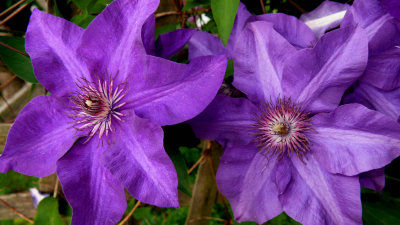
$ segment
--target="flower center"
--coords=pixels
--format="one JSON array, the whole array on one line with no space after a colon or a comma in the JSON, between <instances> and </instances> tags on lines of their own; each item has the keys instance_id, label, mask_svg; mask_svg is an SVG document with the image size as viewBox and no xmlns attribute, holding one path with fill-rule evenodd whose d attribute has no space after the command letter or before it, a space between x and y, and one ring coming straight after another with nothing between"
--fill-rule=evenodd
<instances>
[{"instance_id":1,"label":"flower center","mask_svg":"<svg viewBox=\"0 0 400 225\"><path fill-rule=\"evenodd\" d=\"M108 138L109 133L113 131L112 126L112 121L115 119L121 121L121 117L125 116L120 112L122 107L127 103L123 100L127 91L126 82L114 86L114 79L107 76L103 78L98 77L96 81L91 82L84 78L81 78L77 84L79 90L69 96L69 100L73 103L71 107L73 113L71 117L75 120L73 127L79 131L88 131L88 138L85 142L89 141L98 131L99 139L105 134Z\"/></svg>"},{"instance_id":2,"label":"flower center","mask_svg":"<svg viewBox=\"0 0 400 225\"><path fill-rule=\"evenodd\" d=\"M272 128L272 132L276 135L280 135L281 137L287 135L289 132L289 125L283 122L282 123L278 123L274 124Z\"/></svg>"},{"instance_id":3,"label":"flower center","mask_svg":"<svg viewBox=\"0 0 400 225\"><path fill-rule=\"evenodd\" d=\"M310 143L306 135L306 131L312 129L308 113L303 113L303 110L299 104L295 104L289 99L282 99L278 98L276 103L268 103L261 109L255 124L256 131L256 135L254 139L258 146L259 150L265 152L268 156L275 155L280 159L286 154L289 156L294 153L301 159L306 153L310 151L309 146Z\"/></svg>"}]
</instances>

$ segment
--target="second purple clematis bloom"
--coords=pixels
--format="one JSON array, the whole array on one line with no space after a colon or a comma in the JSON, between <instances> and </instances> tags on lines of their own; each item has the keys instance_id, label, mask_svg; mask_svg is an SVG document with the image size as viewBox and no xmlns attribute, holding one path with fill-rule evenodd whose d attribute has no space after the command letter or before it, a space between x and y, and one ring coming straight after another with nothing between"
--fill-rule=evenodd
<instances>
[{"instance_id":1,"label":"second purple clematis bloom","mask_svg":"<svg viewBox=\"0 0 400 225\"><path fill-rule=\"evenodd\" d=\"M160 126L175 124L190 119L200 113L214 97L222 81L227 61L224 56L200 57L191 61L188 65L173 62L146 54L141 35L141 30L145 21L157 8L159 0L116 0L97 16L86 30L60 18L35 10L32 14L26 35L26 48L31 58L35 74L38 80L52 95L34 98L20 113L10 131L4 151L0 158L0 172L6 172L12 169L23 174L34 176L46 176L57 172L66 197L73 209L72 224L116 224L124 213L126 206L124 187L135 198L143 202L163 207L178 207L177 187L178 181L174 167L163 147L163 132Z\"/></svg>"},{"instance_id":2,"label":"second purple clematis bloom","mask_svg":"<svg viewBox=\"0 0 400 225\"><path fill-rule=\"evenodd\" d=\"M199 137L219 141L225 148L217 174L217 183L220 190L230 201L236 220L262 223L278 215L283 211L302 224L362 224L362 212L360 194L360 173L384 167L400 154L400 126L382 114L358 104L339 105L344 91L361 76L367 63L368 53L368 41L365 32L359 27L348 27L333 31L321 37L313 48L296 49L281 32L275 31L273 23L263 21L249 22L239 36L232 53L235 69L233 85L245 94L248 98L233 98L219 94L203 113L189 122Z\"/></svg>"}]
</instances>

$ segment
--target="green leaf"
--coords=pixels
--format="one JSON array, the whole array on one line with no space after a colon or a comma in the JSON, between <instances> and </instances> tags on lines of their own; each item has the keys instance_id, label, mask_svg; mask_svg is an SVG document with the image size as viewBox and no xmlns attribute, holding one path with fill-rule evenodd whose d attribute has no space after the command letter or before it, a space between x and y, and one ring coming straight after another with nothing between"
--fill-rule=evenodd
<instances>
[{"instance_id":1,"label":"green leaf","mask_svg":"<svg viewBox=\"0 0 400 225\"><path fill-rule=\"evenodd\" d=\"M301 224L294 220L285 213L284 212L279 215L266 223L266 225L301 225Z\"/></svg>"},{"instance_id":2,"label":"green leaf","mask_svg":"<svg viewBox=\"0 0 400 225\"><path fill-rule=\"evenodd\" d=\"M80 9L85 12L94 13L99 13L103 11L104 9L112 0L72 0L73 3Z\"/></svg>"},{"instance_id":3,"label":"green leaf","mask_svg":"<svg viewBox=\"0 0 400 225\"><path fill-rule=\"evenodd\" d=\"M234 61L230 59L228 61L226 72L224 78L225 76L225 78L233 75L234 73Z\"/></svg>"},{"instance_id":4,"label":"green leaf","mask_svg":"<svg viewBox=\"0 0 400 225\"><path fill-rule=\"evenodd\" d=\"M17 219L1 220L0 221L0 225L30 225L32 224L27 221L21 218L15 218Z\"/></svg>"},{"instance_id":5,"label":"green leaf","mask_svg":"<svg viewBox=\"0 0 400 225\"><path fill-rule=\"evenodd\" d=\"M37 209L34 225L63 225L63 222L58 210L58 200L55 198L51 197L47 197L41 201L40 202Z\"/></svg>"},{"instance_id":6,"label":"green leaf","mask_svg":"<svg viewBox=\"0 0 400 225\"><path fill-rule=\"evenodd\" d=\"M214 18L217 25L218 29L219 36L225 46L226 46L232 29L239 4L239 0L211 0L211 7L213 15Z\"/></svg>"},{"instance_id":7,"label":"green leaf","mask_svg":"<svg viewBox=\"0 0 400 225\"><path fill-rule=\"evenodd\" d=\"M149 207L138 207L133 214L134 218L138 220L141 220L146 218L151 217L151 208Z\"/></svg>"},{"instance_id":8,"label":"green leaf","mask_svg":"<svg viewBox=\"0 0 400 225\"><path fill-rule=\"evenodd\" d=\"M210 0L186 0L185 3L184 8L183 6L182 11L186 11L197 6L203 6L201 7L206 8L209 4L210 6Z\"/></svg>"},{"instance_id":9,"label":"green leaf","mask_svg":"<svg viewBox=\"0 0 400 225\"><path fill-rule=\"evenodd\" d=\"M364 225L385 225L400 224L400 198L395 198L388 193L379 194L374 191L363 189L362 196L363 221Z\"/></svg>"},{"instance_id":10,"label":"green leaf","mask_svg":"<svg viewBox=\"0 0 400 225\"><path fill-rule=\"evenodd\" d=\"M54 15L58 17L64 18L64 16L61 12L60 7L58 5L57 0L53 0L54 4Z\"/></svg>"},{"instance_id":11,"label":"green leaf","mask_svg":"<svg viewBox=\"0 0 400 225\"><path fill-rule=\"evenodd\" d=\"M26 81L34 83L38 83L33 73L33 70L30 58L14 51L6 47L0 45L0 56L1 58L12 72L22 79ZM0 41L12 47L25 53L25 46L24 48L25 39L20 37L4 36L0 36Z\"/></svg>"},{"instance_id":12,"label":"green leaf","mask_svg":"<svg viewBox=\"0 0 400 225\"><path fill-rule=\"evenodd\" d=\"M180 25L177 23L172 23L174 24L169 24L155 29L155 39L156 41L158 37L161 33L162 34L173 31Z\"/></svg>"},{"instance_id":13,"label":"green leaf","mask_svg":"<svg viewBox=\"0 0 400 225\"><path fill-rule=\"evenodd\" d=\"M191 192L190 185L189 176L187 173L188 169L184 158L179 150L177 149L166 148L166 151L173 163L177 172L178 178L178 190L182 191L183 192L189 196L191 196Z\"/></svg>"},{"instance_id":14,"label":"green leaf","mask_svg":"<svg viewBox=\"0 0 400 225\"><path fill-rule=\"evenodd\" d=\"M185 224L185 221L188 214L189 208L188 206L181 206L180 208L174 209L169 209L168 216L165 225L172 225Z\"/></svg>"},{"instance_id":15,"label":"green leaf","mask_svg":"<svg viewBox=\"0 0 400 225\"><path fill-rule=\"evenodd\" d=\"M34 177L26 176L11 170L12 171L10 171L6 173L0 173L0 194L2 195L25 191L32 187L36 187L39 180L38 178Z\"/></svg>"},{"instance_id":16,"label":"green leaf","mask_svg":"<svg viewBox=\"0 0 400 225\"><path fill-rule=\"evenodd\" d=\"M82 13L84 14L78 15L77 15L71 18L71 22L72 22L83 28L86 28L95 17L96 16L91 15L86 12Z\"/></svg>"}]
</instances>

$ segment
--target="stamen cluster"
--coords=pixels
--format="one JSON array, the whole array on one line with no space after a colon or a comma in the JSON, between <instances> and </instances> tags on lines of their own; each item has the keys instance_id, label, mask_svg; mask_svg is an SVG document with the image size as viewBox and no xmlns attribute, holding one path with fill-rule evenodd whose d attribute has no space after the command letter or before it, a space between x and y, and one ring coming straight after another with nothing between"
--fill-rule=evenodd
<instances>
[{"instance_id":1,"label":"stamen cluster","mask_svg":"<svg viewBox=\"0 0 400 225\"><path fill-rule=\"evenodd\" d=\"M114 79L106 75L105 77L97 77L96 82L91 82L84 78L80 79L77 84L79 90L71 94L69 98L73 104L71 108L74 113L70 116L75 120L73 127L79 131L89 130L87 142L99 131L99 140L105 134L107 138L109 133L113 131L112 126L112 122L113 118L122 121L121 117L125 116L120 111L122 106L123 106L127 103L123 99L125 96L127 91L126 82L119 84L114 88Z\"/></svg>"},{"instance_id":2,"label":"stamen cluster","mask_svg":"<svg viewBox=\"0 0 400 225\"><path fill-rule=\"evenodd\" d=\"M263 108L261 108L255 125L256 131L256 136L254 140L257 143L259 150L264 152L267 156L276 155L280 160L286 153L289 157L294 152L301 160L305 153L310 152L309 145L310 143L306 135L305 131L312 129L308 113L304 113L302 107L298 104L292 103L291 99L278 98L276 103L271 102L267 102Z\"/></svg>"}]
</instances>

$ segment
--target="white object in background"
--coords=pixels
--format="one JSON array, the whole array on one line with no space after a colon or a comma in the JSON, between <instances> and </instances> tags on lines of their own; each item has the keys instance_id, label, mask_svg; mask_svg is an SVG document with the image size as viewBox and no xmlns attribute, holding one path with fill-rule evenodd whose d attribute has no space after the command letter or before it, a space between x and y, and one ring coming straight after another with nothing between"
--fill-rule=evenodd
<instances>
[{"instance_id":1,"label":"white object in background","mask_svg":"<svg viewBox=\"0 0 400 225\"><path fill-rule=\"evenodd\" d=\"M208 23L211 19L208 17L203 13L204 14L201 14L199 18L198 17L196 21L196 25L199 29L200 28L204 25Z\"/></svg>"},{"instance_id":2,"label":"white object in background","mask_svg":"<svg viewBox=\"0 0 400 225\"><path fill-rule=\"evenodd\" d=\"M41 194L38 190L37 188L30 188L29 190L32 197L33 203L36 209L37 207L37 206L42 199L44 199L44 198L49 196L49 194Z\"/></svg>"},{"instance_id":3,"label":"white object in background","mask_svg":"<svg viewBox=\"0 0 400 225\"><path fill-rule=\"evenodd\" d=\"M307 26L311 28L317 38L319 38L328 30L339 26L347 11L350 6L347 4L329 1L325 1L320 4L317 8L310 12L302 15L299 19L304 22Z\"/></svg>"}]
</instances>

